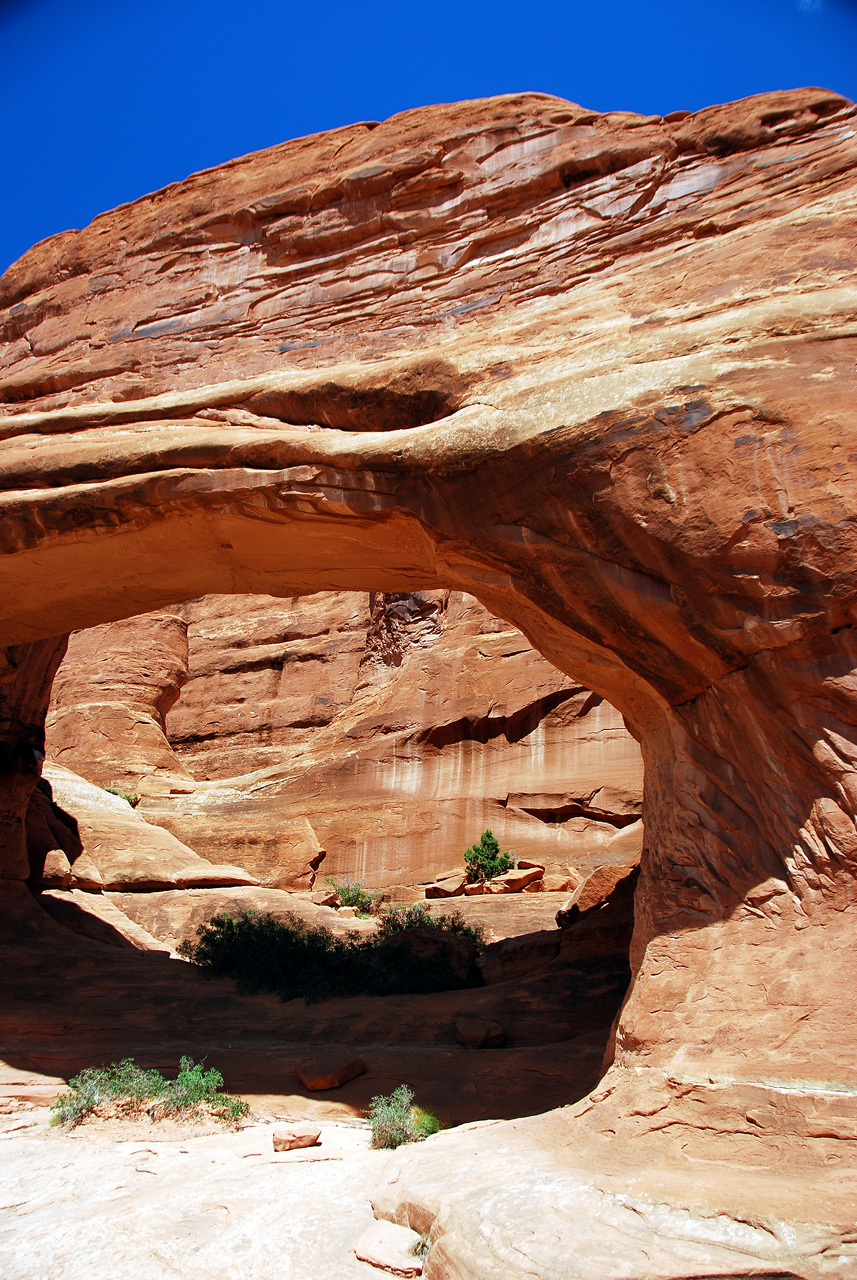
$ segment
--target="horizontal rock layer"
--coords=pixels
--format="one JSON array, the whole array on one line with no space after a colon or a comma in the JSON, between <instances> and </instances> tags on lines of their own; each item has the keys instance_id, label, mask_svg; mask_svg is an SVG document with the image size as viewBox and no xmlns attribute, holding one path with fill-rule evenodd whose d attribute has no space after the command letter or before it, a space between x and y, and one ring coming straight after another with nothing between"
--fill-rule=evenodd
<instances>
[{"instance_id":1,"label":"horizontal rock layer","mask_svg":"<svg viewBox=\"0 0 857 1280\"><path fill-rule=\"evenodd\" d=\"M560 1274L582 1278L614 1250L616 1276L709 1274L711 1269L816 1274L853 1252L840 1189L852 1186L856 1084L853 1049L857 678L857 508L851 442L855 434L857 146L853 105L824 90L798 90L666 119L596 113L538 94L438 107L294 142L192 178L34 248L0 280L2 586L4 827L1 872L11 879L27 874L22 812L37 775L41 718L62 634L216 593L292 596L320 590L468 592L523 633L557 667L617 707L639 739L646 768L645 844L635 903L634 984L616 1026L614 1071L568 1132L545 1124L538 1159L585 1171L594 1201L570 1173L550 1183L570 1212ZM491 1153L478 1165L462 1147L471 1199L437 1228L435 1276L551 1270L539 1249L522 1263L519 1211L493 1192L508 1171ZM402 1173L395 1195L412 1204L430 1201L427 1177ZM529 1152L524 1165L540 1197L545 1183ZM613 1231L604 1203L628 1208Z\"/></svg>"},{"instance_id":2,"label":"horizontal rock layer","mask_svg":"<svg viewBox=\"0 0 857 1280\"><path fill-rule=\"evenodd\" d=\"M639 849L642 766L639 750L615 709L550 666L524 638L462 593L326 594L290 601L212 597L74 635L57 677L47 729L47 754L95 782L144 793L138 811L213 862L236 861L267 885L308 884L324 857L323 874L351 876L374 886L420 882L462 862L464 849L488 826L521 858L536 858L556 874L625 857L628 844Z\"/></svg>"}]
</instances>

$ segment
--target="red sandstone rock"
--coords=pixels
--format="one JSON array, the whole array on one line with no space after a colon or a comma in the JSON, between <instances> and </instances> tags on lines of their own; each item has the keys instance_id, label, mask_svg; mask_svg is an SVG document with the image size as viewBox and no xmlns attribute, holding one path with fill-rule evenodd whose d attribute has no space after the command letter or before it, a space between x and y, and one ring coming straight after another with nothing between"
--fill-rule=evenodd
<instances>
[{"instance_id":1,"label":"red sandstone rock","mask_svg":"<svg viewBox=\"0 0 857 1280\"><path fill-rule=\"evenodd\" d=\"M500 1048L505 1044L506 1036L502 1026L493 1019L482 1019L468 1015L460 1015L455 1019L456 1037L466 1049L481 1049Z\"/></svg>"},{"instance_id":2,"label":"red sandstone rock","mask_svg":"<svg viewBox=\"0 0 857 1280\"><path fill-rule=\"evenodd\" d=\"M479 831L490 824L506 841L556 867L573 860L598 863L621 823L639 811L642 780L638 749L616 712L549 666L523 638L460 592L322 594L302 599L208 597L176 607L176 613L140 618L139 649L149 657L126 662L135 620L74 636L48 722L48 752L96 782L116 780L144 795L143 812L211 861L238 861L263 883L281 887L308 887L325 857L325 870L382 885L407 876L414 881L447 869ZM164 734L151 707L160 672L163 680ZM141 739L132 741L114 718L121 713L136 727ZM109 738L86 728L103 716ZM610 793L613 812L597 798ZM557 790L546 799L543 790L552 781Z\"/></svg>"},{"instance_id":3,"label":"red sandstone rock","mask_svg":"<svg viewBox=\"0 0 857 1280\"><path fill-rule=\"evenodd\" d=\"M471 592L625 717L646 759L645 842L636 897L632 989L615 1028L615 1063L601 1090L567 1116L496 1133L502 1161L484 1133L455 1134L436 1167L434 1150L404 1154L388 1204L436 1220L435 1275L494 1270L500 1238L529 1273L589 1280L613 1257L622 1276L820 1272L853 1238L850 1156L857 1092L853 1048L857 676L857 502L848 442L855 432L853 243L857 146L852 105L831 92L808 88L666 119L595 113L538 94L439 107L286 145L204 174L37 246L3 276L2 609L2 874L19 883L27 871L23 814L38 771L45 697L64 633L220 591L294 595L316 590ZM548 826L614 810L599 781L564 807L565 782L528 789L522 811ZM409 780L407 756L394 766L399 791ZM557 1230L574 1248L547 1254ZM520 723L486 724L513 740Z\"/></svg>"},{"instance_id":4,"label":"red sandstone rock","mask_svg":"<svg viewBox=\"0 0 857 1280\"><path fill-rule=\"evenodd\" d=\"M463 872L455 877L443 878L425 886L424 895L427 899L443 898L462 895L465 891L465 876Z\"/></svg>"},{"instance_id":5,"label":"red sandstone rock","mask_svg":"<svg viewBox=\"0 0 857 1280\"><path fill-rule=\"evenodd\" d=\"M272 1137L274 1152L282 1152L320 1145L321 1129L317 1125L301 1124L273 1130Z\"/></svg>"},{"instance_id":6,"label":"red sandstone rock","mask_svg":"<svg viewBox=\"0 0 857 1280\"><path fill-rule=\"evenodd\" d=\"M522 936L512 937L490 943L476 962L485 982L491 984L509 981L542 969L559 956L563 934L557 929L535 931Z\"/></svg>"},{"instance_id":7,"label":"red sandstone rock","mask_svg":"<svg viewBox=\"0 0 857 1280\"><path fill-rule=\"evenodd\" d=\"M45 777L50 785L54 804L64 814L71 815L78 852L71 855L70 883L78 888L148 889L252 885L255 879L241 868L226 864L212 864L181 843L167 831L149 824L122 798L92 785L60 766L50 765L45 768Z\"/></svg>"},{"instance_id":8,"label":"red sandstone rock","mask_svg":"<svg viewBox=\"0 0 857 1280\"><path fill-rule=\"evenodd\" d=\"M542 867L533 865L528 869L516 869L495 877L486 883L485 888L488 893L503 893L520 892L528 888L532 888L543 879L544 871Z\"/></svg>"},{"instance_id":9,"label":"red sandstone rock","mask_svg":"<svg viewBox=\"0 0 857 1280\"><path fill-rule=\"evenodd\" d=\"M475 970L477 950L473 941L466 935L438 929L432 926L413 926L401 930L391 936L390 941L394 946L408 947L418 957L428 960L440 959L448 963L457 977L463 980L473 975Z\"/></svg>"},{"instance_id":10,"label":"red sandstone rock","mask_svg":"<svg viewBox=\"0 0 857 1280\"><path fill-rule=\"evenodd\" d=\"M306 1089L315 1092L341 1087L368 1069L362 1058L356 1057L346 1062L337 1064L321 1059L308 1060L295 1067L295 1074Z\"/></svg>"}]
</instances>

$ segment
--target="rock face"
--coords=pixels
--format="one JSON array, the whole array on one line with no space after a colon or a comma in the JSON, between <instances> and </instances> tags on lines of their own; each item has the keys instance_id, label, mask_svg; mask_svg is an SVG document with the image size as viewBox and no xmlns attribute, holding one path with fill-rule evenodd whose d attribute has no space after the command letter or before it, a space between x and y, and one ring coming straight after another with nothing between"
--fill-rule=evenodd
<instances>
[{"instance_id":1,"label":"rock face","mask_svg":"<svg viewBox=\"0 0 857 1280\"><path fill-rule=\"evenodd\" d=\"M462 861L463 850L489 825L521 858L534 857L561 875L624 855L626 842L641 845L642 764L638 747L613 707L551 666L518 631L492 617L473 598L458 592L326 593L300 599L209 597L185 603L171 613L148 615L74 634L56 681L47 726L48 757L103 785L113 783L145 794L139 810L209 860L237 862L268 886L308 886L324 860L323 873L357 878L376 886L423 881Z\"/></svg>"},{"instance_id":2,"label":"rock face","mask_svg":"<svg viewBox=\"0 0 857 1280\"><path fill-rule=\"evenodd\" d=\"M2 575L4 825L3 875L24 878L23 807L37 775L40 723L59 635L211 593L294 595L319 590L468 592L524 633L546 658L618 708L640 741L646 770L645 843L635 901L634 983L615 1030L615 1062L600 1092L534 1142L538 1152L558 1140L549 1193L529 1151L520 1171L533 1190L528 1252L556 1236L545 1203L570 1205L561 1270L540 1255L520 1264L543 1275L600 1276L612 1248L614 1276L795 1271L814 1275L853 1252L853 1136L857 1115L853 1033L857 843L857 506L850 441L855 431L857 152L852 105L831 92L803 89L666 119L595 113L539 94L438 107L301 140L205 173L37 246L3 276ZM489 1153L476 1164L463 1134L456 1212L436 1215L434 1275L519 1274L514 1246L498 1261L523 1183L491 1198L510 1166ZM426 1153L405 1153L393 1204L439 1205ZM563 1182L561 1158L586 1174Z\"/></svg>"}]
</instances>

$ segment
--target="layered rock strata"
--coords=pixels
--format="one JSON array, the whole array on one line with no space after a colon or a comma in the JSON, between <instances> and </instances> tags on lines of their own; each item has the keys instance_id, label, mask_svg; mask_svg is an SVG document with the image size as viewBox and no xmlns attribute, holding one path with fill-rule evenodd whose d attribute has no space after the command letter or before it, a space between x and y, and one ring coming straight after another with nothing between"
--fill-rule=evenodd
<instances>
[{"instance_id":1,"label":"layered rock strata","mask_svg":"<svg viewBox=\"0 0 857 1280\"><path fill-rule=\"evenodd\" d=\"M625 858L641 842L642 767L639 750L615 709L547 663L519 632L489 615L472 597L448 591L394 594L325 593L300 599L208 597L177 606L173 613L152 614L75 634L56 679L47 730L48 755L94 782L143 793L139 811L212 861L236 861L271 887L308 885L324 860L324 874L356 877L375 887L424 881L463 860L463 851L488 826L521 858L536 858L563 884L576 867Z\"/></svg>"},{"instance_id":2,"label":"layered rock strata","mask_svg":"<svg viewBox=\"0 0 857 1280\"><path fill-rule=\"evenodd\" d=\"M301 594L312 590L467 591L520 629L549 660L618 707L640 740L646 769L645 846L636 894L632 989L616 1026L614 1070L572 1123L529 1125L526 1175L545 1200L532 1152L551 1165L553 1191L570 1207L562 1273L633 1276L768 1271L820 1275L852 1258L855 1097L853 1038L857 679L857 507L850 442L855 433L857 161L853 106L833 93L804 89L663 119L591 112L538 94L440 107L298 141L195 177L36 247L3 277L3 643L11 647L3 732L13 796L25 800L51 637L209 593ZM515 1247L516 1214L489 1190L505 1161L474 1162L462 1135L469 1184L452 1217L436 1213L434 1276L550 1272ZM401 1171L392 1207L436 1204L426 1154L424 1173ZM15 799L8 804L3 874L26 875ZM589 1195L597 1183L597 1204L625 1205L638 1236L617 1232ZM549 1235L548 1224L527 1216L527 1241Z\"/></svg>"}]
</instances>

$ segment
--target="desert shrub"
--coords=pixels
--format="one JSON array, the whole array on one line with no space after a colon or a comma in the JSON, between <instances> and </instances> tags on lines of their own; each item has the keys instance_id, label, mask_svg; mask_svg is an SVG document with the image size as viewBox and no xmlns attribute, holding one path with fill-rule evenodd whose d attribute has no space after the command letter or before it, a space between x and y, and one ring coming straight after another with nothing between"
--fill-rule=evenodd
<instances>
[{"instance_id":1,"label":"desert shrub","mask_svg":"<svg viewBox=\"0 0 857 1280\"><path fill-rule=\"evenodd\" d=\"M380 898L380 894L372 894L363 884L348 877L340 882L331 876L325 878L325 883L331 886L337 893L343 906L356 908L360 913L371 914L377 909Z\"/></svg>"},{"instance_id":2,"label":"desert shrub","mask_svg":"<svg viewBox=\"0 0 857 1280\"><path fill-rule=\"evenodd\" d=\"M466 850L464 856L466 875L469 883L473 883L490 880L496 876L501 875L512 869L515 864L513 855L508 851L501 852L499 843L491 830L487 828L482 834L479 842Z\"/></svg>"},{"instance_id":3,"label":"desert shrub","mask_svg":"<svg viewBox=\"0 0 857 1280\"><path fill-rule=\"evenodd\" d=\"M391 938L407 929L428 927L467 937L475 944L480 953L486 946L483 927L468 924L459 910L455 910L435 915L425 903L418 902L413 904L389 907L380 915L378 923L378 935L385 938Z\"/></svg>"},{"instance_id":4,"label":"desert shrub","mask_svg":"<svg viewBox=\"0 0 857 1280\"><path fill-rule=\"evenodd\" d=\"M245 910L236 919L223 912L199 927L196 942L184 942L178 950L184 957L200 967L208 976L232 976L242 993L275 992L285 1001L302 996L308 1003L335 996L405 994L462 988L473 985L474 979L459 977L446 955L420 956L395 936L408 926L397 919L392 925L385 923L393 913L381 917L379 931L368 937L342 937L321 926L311 926L290 912L282 917ZM476 933L462 922L452 920L451 931ZM444 916L431 926L443 929Z\"/></svg>"},{"instance_id":5,"label":"desert shrub","mask_svg":"<svg viewBox=\"0 0 857 1280\"><path fill-rule=\"evenodd\" d=\"M402 1144L420 1141L441 1129L440 1121L429 1111L413 1103L413 1091L403 1083L387 1096L380 1095L371 1099L368 1117L372 1131L372 1148L395 1148Z\"/></svg>"},{"instance_id":6,"label":"desert shrub","mask_svg":"<svg viewBox=\"0 0 857 1280\"><path fill-rule=\"evenodd\" d=\"M123 1116L132 1116L146 1110L155 1120L169 1116L187 1118L206 1113L233 1124L249 1112L249 1106L241 1099L222 1093L223 1077L216 1069L205 1070L202 1064L183 1056L177 1077L173 1080L167 1079L156 1069L144 1069L127 1058L104 1069L86 1068L69 1081L68 1092L55 1100L51 1107L60 1123L69 1129L100 1110Z\"/></svg>"},{"instance_id":7,"label":"desert shrub","mask_svg":"<svg viewBox=\"0 0 857 1280\"><path fill-rule=\"evenodd\" d=\"M127 792L111 785L103 787L106 792L124 799L133 809L139 804L141 797L138 793Z\"/></svg>"},{"instance_id":8,"label":"desert shrub","mask_svg":"<svg viewBox=\"0 0 857 1280\"><path fill-rule=\"evenodd\" d=\"M412 1117L418 1141L441 1131L442 1126L440 1121L436 1115L427 1109L415 1104L412 1108Z\"/></svg>"}]
</instances>

